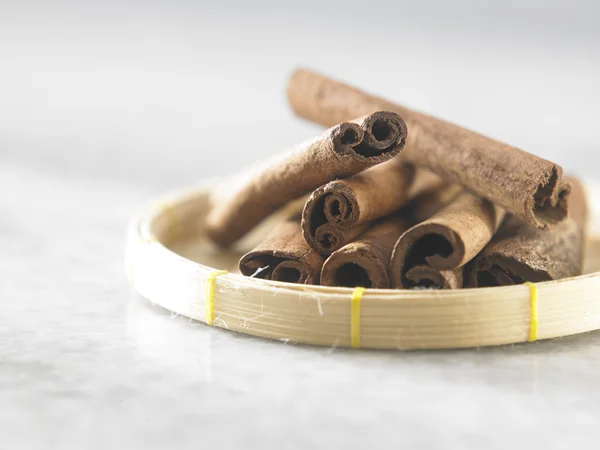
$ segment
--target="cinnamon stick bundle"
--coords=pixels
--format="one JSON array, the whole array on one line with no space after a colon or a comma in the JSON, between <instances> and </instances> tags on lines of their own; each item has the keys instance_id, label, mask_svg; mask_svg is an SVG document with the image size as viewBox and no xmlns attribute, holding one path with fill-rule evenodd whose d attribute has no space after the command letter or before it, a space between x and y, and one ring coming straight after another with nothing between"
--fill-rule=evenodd
<instances>
[{"instance_id":1,"label":"cinnamon stick bundle","mask_svg":"<svg viewBox=\"0 0 600 450\"><path fill-rule=\"evenodd\" d=\"M328 286L344 286L349 287L362 286L368 288L390 288L390 282L388 272L388 265L394 244L398 238L409 226L406 220L400 214L382 220L371 228L357 240L346 245L329 256L323 266L321 273L321 284Z\"/></svg>"},{"instance_id":2,"label":"cinnamon stick bundle","mask_svg":"<svg viewBox=\"0 0 600 450\"><path fill-rule=\"evenodd\" d=\"M397 211L407 201L415 172L414 167L404 163L399 157L391 160L348 178L332 181L314 191L306 202L302 216L302 227L305 238L311 247L324 255L328 255L341 248L362 233L368 223Z\"/></svg>"},{"instance_id":3,"label":"cinnamon stick bundle","mask_svg":"<svg viewBox=\"0 0 600 450\"><path fill-rule=\"evenodd\" d=\"M322 265L324 261L322 257L308 246L302 236L298 220L290 219L283 222L272 231L262 243L246 254L240 260L239 267L242 274L246 276L253 276L264 279L302 284L318 284Z\"/></svg>"},{"instance_id":4,"label":"cinnamon stick bundle","mask_svg":"<svg viewBox=\"0 0 600 450\"><path fill-rule=\"evenodd\" d=\"M295 148L252 177L234 193L229 201L216 205L207 218L207 233L212 240L222 246L230 245L240 238L266 217L288 202L336 178L350 176L374 165L387 161L397 155L404 146L406 138L406 126L403 120L397 113L380 111L371 113L357 119L339 124L328 130L320 136Z\"/></svg>"},{"instance_id":5,"label":"cinnamon stick bundle","mask_svg":"<svg viewBox=\"0 0 600 450\"><path fill-rule=\"evenodd\" d=\"M468 278L469 287L496 286L518 284L528 281L535 282L554 280L581 274L585 244L587 209L584 187L577 179L570 178L571 189L569 219L547 231L543 231L529 226L517 217L512 216L507 219L498 232L496 236L474 260Z\"/></svg>"},{"instance_id":6,"label":"cinnamon stick bundle","mask_svg":"<svg viewBox=\"0 0 600 450\"><path fill-rule=\"evenodd\" d=\"M461 184L480 196L486 198L522 218L531 225L544 229L567 218L567 198L569 190L562 179L562 167L511 146L501 143L455 125L395 104L308 70L297 70L290 77L287 92L288 100L295 113L305 118L326 126L377 110L395 111L403 116L411 130L407 143L407 151L402 154L410 162L429 169L449 181Z\"/></svg>"}]
</instances>

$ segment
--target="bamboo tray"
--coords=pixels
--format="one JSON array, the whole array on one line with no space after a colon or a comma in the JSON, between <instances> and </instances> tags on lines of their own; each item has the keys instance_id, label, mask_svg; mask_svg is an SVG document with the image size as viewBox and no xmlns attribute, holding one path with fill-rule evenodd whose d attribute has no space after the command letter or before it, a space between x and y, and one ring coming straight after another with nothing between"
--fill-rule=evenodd
<instances>
[{"instance_id":1,"label":"bamboo tray","mask_svg":"<svg viewBox=\"0 0 600 450\"><path fill-rule=\"evenodd\" d=\"M290 342L329 346L392 349L437 349L500 345L560 337L600 329L600 239L589 239L585 268L587 275L531 285L439 291L433 290L390 290L338 288L299 285L246 278L236 272L240 254L254 245L269 228L269 222L260 227L237 248L226 252L216 249L204 237L204 219L210 207L209 189L201 187L181 193L174 194L149 203L130 224L126 254L126 266L130 283L138 293L168 310L211 325L253 335Z\"/></svg>"}]
</instances>

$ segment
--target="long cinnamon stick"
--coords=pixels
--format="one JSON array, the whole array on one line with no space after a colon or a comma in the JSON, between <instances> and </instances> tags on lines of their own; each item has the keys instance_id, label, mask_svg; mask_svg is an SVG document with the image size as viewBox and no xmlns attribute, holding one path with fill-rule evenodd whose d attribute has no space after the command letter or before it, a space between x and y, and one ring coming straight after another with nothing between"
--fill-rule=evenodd
<instances>
[{"instance_id":1,"label":"long cinnamon stick","mask_svg":"<svg viewBox=\"0 0 600 450\"><path fill-rule=\"evenodd\" d=\"M511 146L501 143L455 125L395 104L308 70L296 70L291 77L287 88L288 101L296 114L325 126L376 110L390 110L401 114L407 122L410 132L403 157L417 165L426 167L449 181L461 184L480 196L488 199L522 218L531 225L542 228L559 223L566 218L568 189L562 180L562 167Z\"/></svg>"},{"instance_id":2,"label":"long cinnamon stick","mask_svg":"<svg viewBox=\"0 0 600 450\"><path fill-rule=\"evenodd\" d=\"M519 284L526 281L535 282L554 280L581 274L585 244L587 209L584 188L578 180L571 178L570 218L547 232L529 226L517 217L513 216L509 217L502 226L495 237L475 259L469 271L468 282L469 286L476 287Z\"/></svg>"},{"instance_id":3,"label":"long cinnamon stick","mask_svg":"<svg viewBox=\"0 0 600 450\"><path fill-rule=\"evenodd\" d=\"M387 161L397 155L403 147L406 139L406 125L399 115L391 112L379 111L335 126L318 137L291 150L251 178L243 185L238 188L229 201L216 205L207 218L207 233L212 240L222 246L228 246L240 238L266 217L288 202L336 178L350 176L376 164Z\"/></svg>"},{"instance_id":4,"label":"long cinnamon stick","mask_svg":"<svg viewBox=\"0 0 600 450\"><path fill-rule=\"evenodd\" d=\"M362 286L368 288L390 288L390 282L388 272L389 261L394 244L398 238L409 226L405 218L399 215L381 220L357 240L346 245L332 254L324 263L321 273L321 284L329 286L345 286L349 287Z\"/></svg>"},{"instance_id":5,"label":"long cinnamon stick","mask_svg":"<svg viewBox=\"0 0 600 450\"><path fill-rule=\"evenodd\" d=\"M322 257L308 246L302 236L298 220L291 219L283 222L272 231L264 241L240 259L239 267L242 274L248 276L254 276L258 278L302 284L318 284L322 265L324 261Z\"/></svg>"},{"instance_id":6,"label":"long cinnamon stick","mask_svg":"<svg viewBox=\"0 0 600 450\"><path fill-rule=\"evenodd\" d=\"M407 201L414 178L415 171L414 167L404 163L399 157L347 178L333 181L315 190L310 196L305 205L302 216L302 227L305 238L311 247L324 255L330 254L347 244L363 232L366 224L396 211Z\"/></svg>"}]
</instances>

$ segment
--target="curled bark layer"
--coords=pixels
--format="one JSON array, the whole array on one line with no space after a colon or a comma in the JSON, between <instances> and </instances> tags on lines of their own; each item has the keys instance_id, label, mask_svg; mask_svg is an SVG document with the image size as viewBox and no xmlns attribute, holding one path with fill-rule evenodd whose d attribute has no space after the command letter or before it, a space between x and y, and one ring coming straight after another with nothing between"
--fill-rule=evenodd
<instances>
[{"instance_id":1,"label":"curled bark layer","mask_svg":"<svg viewBox=\"0 0 600 450\"><path fill-rule=\"evenodd\" d=\"M499 226L504 216L504 211L486 200L480 198L467 191L464 191L451 202L431 217L417 224L404 233L396 243L390 265L390 269L395 275L395 279L399 287L405 287L409 282L408 273L413 267L427 265L438 270L452 270L463 266L476 256L492 238Z\"/></svg>"},{"instance_id":2,"label":"curled bark layer","mask_svg":"<svg viewBox=\"0 0 600 450\"><path fill-rule=\"evenodd\" d=\"M434 189L424 190L409 203L403 212L412 219L414 226L401 235L395 244L389 264L389 274L392 288L429 287L433 285L440 288L455 288L462 287L463 279L463 265L479 251L489 240L500 223L503 212L498 208L466 191L459 188L455 185L441 185ZM436 267L431 266L432 261L436 263Z\"/></svg>"},{"instance_id":3,"label":"curled bark layer","mask_svg":"<svg viewBox=\"0 0 600 450\"><path fill-rule=\"evenodd\" d=\"M380 221L373 226L357 240L346 245L332 254L324 263L321 274L321 284L329 286L344 286L349 287L362 286L368 288L390 288L388 269L389 262L393 247L397 239L408 227L406 220L397 215Z\"/></svg>"},{"instance_id":4,"label":"curled bark layer","mask_svg":"<svg viewBox=\"0 0 600 450\"><path fill-rule=\"evenodd\" d=\"M310 245L321 254L326 255L338 250L364 232L370 222L389 215L396 211L407 201L414 178L415 171L413 167L404 163L401 159L397 158L345 179L333 181L315 190L308 199L304 208L302 218L302 227L305 238Z\"/></svg>"},{"instance_id":5,"label":"curled bark layer","mask_svg":"<svg viewBox=\"0 0 600 450\"><path fill-rule=\"evenodd\" d=\"M271 232L267 238L259 245L240 259L239 267L242 274L248 276L254 276L258 278L302 284L318 284L321 270L324 260L320 255L310 248L303 238L298 221L291 219L283 222Z\"/></svg>"}]
</instances>

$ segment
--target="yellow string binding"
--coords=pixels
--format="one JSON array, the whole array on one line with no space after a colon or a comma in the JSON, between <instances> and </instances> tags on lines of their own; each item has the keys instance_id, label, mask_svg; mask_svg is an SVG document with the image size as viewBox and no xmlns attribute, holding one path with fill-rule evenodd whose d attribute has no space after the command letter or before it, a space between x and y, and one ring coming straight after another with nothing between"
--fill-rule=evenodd
<instances>
[{"instance_id":1,"label":"yellow string binding","mask_svg":"<svg viewBox=\"0 0 600 450\"><path fill-rule=\"evenodd\" d=\"M361 311L361 302L364 291L365 293L365 288L361 287L356 287L353 291L351 301L351 318L350 322L351 334L351 348L360 348L360 325L361 319L360 315Z\"/></svg>"},{"instance_id":2,"label":"yellow string binding","mask_svg":"<svg viewBox=\"0 0 600 450\"><path fill-rule=\"evenodd\" d=\"M538 334L539 319L538 300L538 294L537 287L534 283L530 282L525 282L524 285L528 286L530 294L530 322L528 342L533 342L537 340Z\"/></svg>"},{"instance_id":3,"label":"yellow string binding","mask_svg":"<svg viewBox=\"0 0 600 450\"><path fill-rule=\"evenodd\" d=\"M205 307L206 323L212 326L214 321L214 297L215 279L219 276L229 272L226 270L216 270L211 272L207 275L206 282L206 292Z\"/></svg>"}]
</instances>

